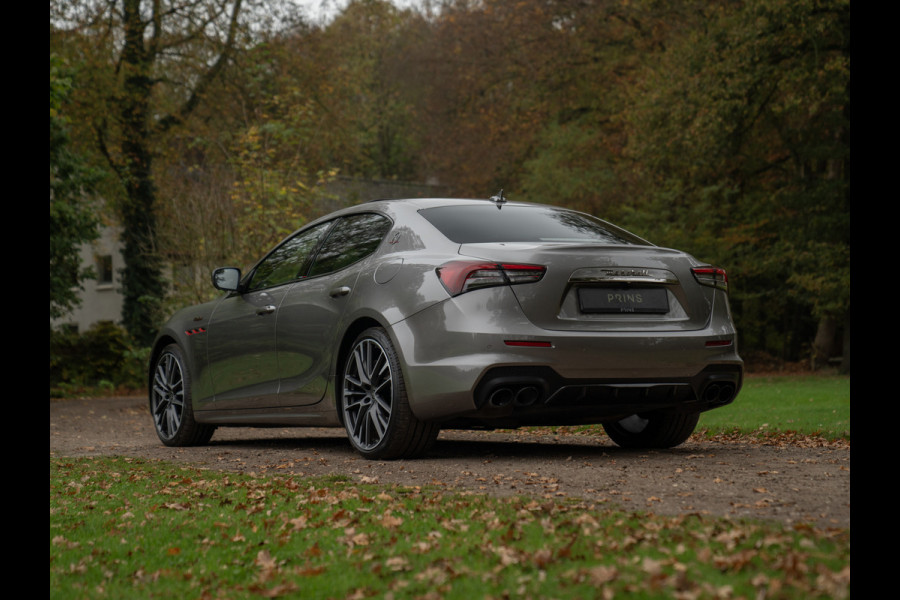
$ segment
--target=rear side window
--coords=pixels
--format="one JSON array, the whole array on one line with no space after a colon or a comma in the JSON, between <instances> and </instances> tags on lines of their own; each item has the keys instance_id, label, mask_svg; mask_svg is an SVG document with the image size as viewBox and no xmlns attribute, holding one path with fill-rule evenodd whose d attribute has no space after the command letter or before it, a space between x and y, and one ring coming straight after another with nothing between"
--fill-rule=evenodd
<instances>
[{"instance_id":1,"label":"rear side window","mask_svg":"<svg viewBox=\"0 0 900 600\"><path fill-rule=\"evenodd\" d=\"M392 225L391 221L384 216L372 213L367 213L348 216L340 219L328 236L318 253L308 275L310 277L340 270L368 256L376 250Z\"/></svg>"},{"instance_id":2,"label":"rear side window","mask_svg":"<svg viewBox=\"0 0 900 600\"><path fill-rule=\"evenodd\" d=\"M449 239L456 243L525 242L596 242L619 245L650 245L646 241L610 224L581 213L544 207L507 205L499 209L492 203L482 206L451 206L423 209L418 212Z\"/></svg>"}]
</instances>

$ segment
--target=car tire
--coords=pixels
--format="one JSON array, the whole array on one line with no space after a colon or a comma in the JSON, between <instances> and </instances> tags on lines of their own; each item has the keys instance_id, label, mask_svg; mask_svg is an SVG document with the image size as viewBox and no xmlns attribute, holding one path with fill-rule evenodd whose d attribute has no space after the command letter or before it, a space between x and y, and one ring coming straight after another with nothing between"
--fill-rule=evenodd
<instances>
[{"instance_id":1,"label":"car tire","mask_svg":"<svg viewBox=\"0 0 900 600\"><path fill-rule=\"evenodd\" d=\"M173 344L164 348L154 362L152 371L149 396L150 410L158 437L166 446L194 446L208 443L216 427L197 423L194 417L191 392L191 376L181 348Z\"/></svg>"},{"instance_id":2,"label":"car tire","mask_svg":"<svg viewBox=\"0 0 900 600\"><path fill-rule=\"evenodd\" d=\"M618 421L603 423L604 429L609 437L618 445L624 448L671 448L679 445L688 439L693 432L699 420L699 413L652 412L644 414L634 415Z\"/></svg>"},{"instance_id":3,"label":"car tire","mask_svg":"<svg viewBox=\"0 0 900 600\"><path fill-rule=\"evenodd\" d=\"M409 458L424 454L434 442L439 431L439 425L418 420L412 412L408 399L399 359L386 332L380 328L370 328L357 337L343 363L340 391L341 416L351 443L358 452L368 459L386 459Z\"/></svg>"}]
</instances>

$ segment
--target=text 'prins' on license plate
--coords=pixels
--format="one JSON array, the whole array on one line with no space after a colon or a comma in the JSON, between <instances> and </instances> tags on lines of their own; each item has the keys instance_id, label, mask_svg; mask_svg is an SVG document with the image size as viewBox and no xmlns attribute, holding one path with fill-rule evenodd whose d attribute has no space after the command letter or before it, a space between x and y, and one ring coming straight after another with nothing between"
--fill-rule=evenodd
<instances>
[{"instance_id":1,"label":"text 'prins' on license plate","mask_svg":"<svg viewBox=\"0 0 900 600\"><path fill-rule=\"evenodd\" d=\"M625 313L664 314L668 312L668 299L666 290L661 288L581 288L578 292L579 302L581 311L585 313Z\"/></svg>"}]
</instances>

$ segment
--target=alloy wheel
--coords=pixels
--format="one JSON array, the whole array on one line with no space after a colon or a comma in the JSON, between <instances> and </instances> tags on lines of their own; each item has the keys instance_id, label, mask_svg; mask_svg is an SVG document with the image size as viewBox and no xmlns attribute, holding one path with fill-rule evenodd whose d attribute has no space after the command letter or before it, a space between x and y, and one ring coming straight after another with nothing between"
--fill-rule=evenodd
<instances>
[{"instance_id":1,"label":"alloy wheel","mask_svg":"<svg viewBox=\"0 0 900 600\"><path fill-rule=\"evenodd\" d=\"M176 435L181 425L184 408L184 378L180 363L174 355L168 352L162 355L157 363L154 375L152 395L152 404L151 408L156 428L162 438L169 439Z\"/></svg>"},{"instance_id":2,"label":"alloy wheel","mask_svg":"<svg viewBox=\"0 0 900 600\"><path fill-rule=\"evenodd\" d=\"M384 348L374 339L363 339L354 348L348 359L345 369L343 388L343 412L348 433L357 447L364 450L374 449L385 438L391 417L393 392L392 373L389 358Z\"/></svg>"}]
</instances>

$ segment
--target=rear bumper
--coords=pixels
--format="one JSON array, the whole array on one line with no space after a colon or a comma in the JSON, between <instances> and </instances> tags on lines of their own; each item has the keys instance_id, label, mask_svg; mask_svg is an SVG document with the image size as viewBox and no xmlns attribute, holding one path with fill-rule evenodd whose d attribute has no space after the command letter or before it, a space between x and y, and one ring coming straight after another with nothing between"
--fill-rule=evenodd
<instances>
[{"instance_id":1,"label":"rear bumper","mask_svg":"<svg viewBox=\"0 0 900 600\"><path fill-rule=\"evenodd\" d=\"M508 288L494 288L463 295L431 307L393 326L390 331L401 357L412 409L419 419L447 421L447 426L481 426L508 427L530 424L572 424L612 420L643 411L666 409L698 412L731 403L742 385L743 363L737 352L735 331L727 316L696 331L576 332L547 331L534 326L522 315ZM543 346L529 347L507 345L509 341L544 342Z\"/></svg>"},{"instance_id":2,"label":"rear bumper","mask_svg":"<svg viewBox=\"0 0 900 600\"><path fill-rule=\"evenodd\" d=\"M617 420L634 414L660 410L695 413L726 405L734 400L742 384L742 365L712 364L691 378L649 379L564 379L548 367L500 367L489 370L479 382L474 393L476 410L460 417L455 425L459 427L513 427L525 425L572 425Z\"/></svg>"}]
</instances>

